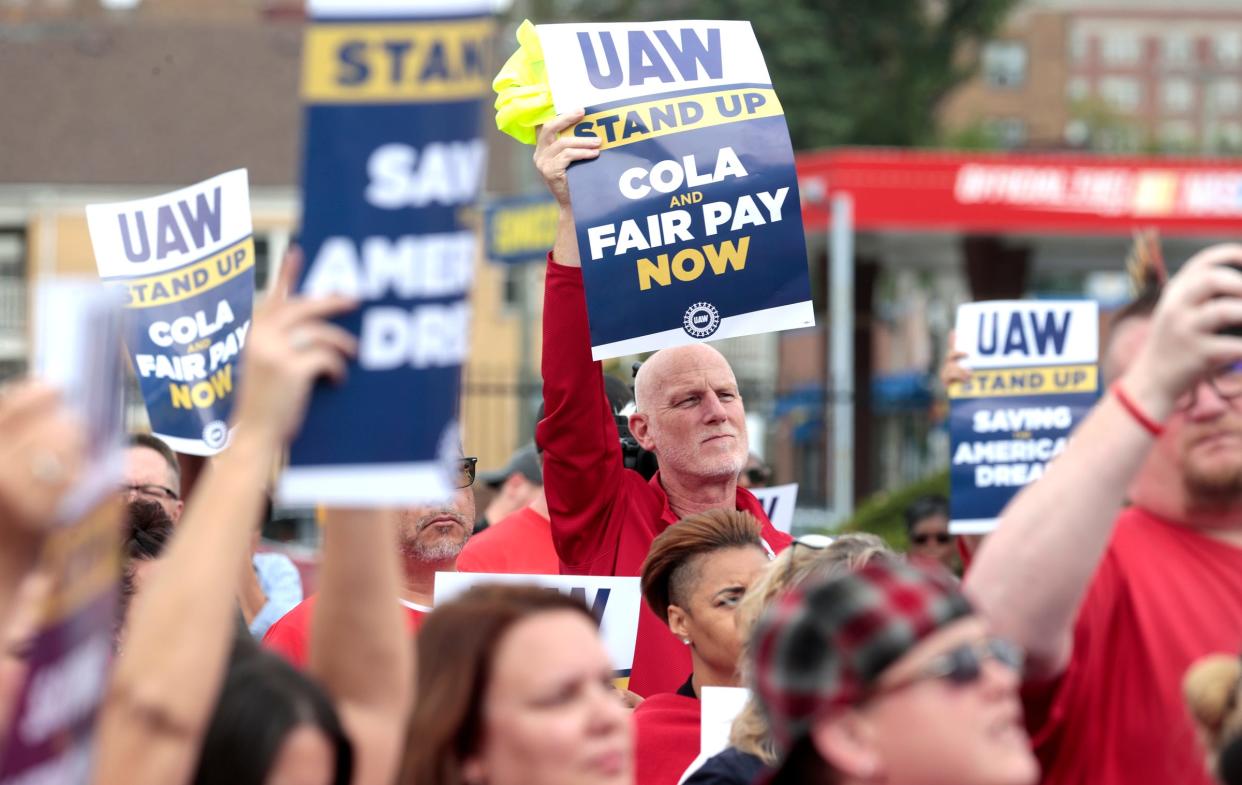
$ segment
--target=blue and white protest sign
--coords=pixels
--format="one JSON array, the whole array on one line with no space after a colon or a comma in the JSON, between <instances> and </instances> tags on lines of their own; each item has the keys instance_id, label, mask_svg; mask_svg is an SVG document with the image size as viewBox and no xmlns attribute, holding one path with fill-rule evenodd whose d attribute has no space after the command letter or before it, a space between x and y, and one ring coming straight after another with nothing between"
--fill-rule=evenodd
<instances>
[{"instance_id":1,"label":"blue and white protest sign","mask_svg":"<svg viewBox=\"0 0 1242 785\"><path fill-rule=\"evenodd\" d=\"M798 483L788 484L749 489L757 498L774 528L785 533L791 533L798 491Z\"/></svg>"},{"instance_id":2,"label":"blue and white protest sign","mask_svg":"<svg viewBox=\"0 0 1242 785\"><path fill-rule=\"evenodd\" d=\"M86 208L89 230L101 279L124 289L127 303L125 339L140 385L153 432L179 453L211 455L224 448L229 438L228 421L239 380L240 356L250 324L254 289L254 252L246 170L234 170L190 187L157 197L121 203L91 205Z\"/></svg>"},{"instance_id":3,"label":"blue and white protest sign","mask_svg":"<svg viewBox=\"0 0 1242 785\"><path fill-rule=\"evenodd\" d=\"M676 21L648 23L542 25L538 28L556 112L585 108L587 116L564 133L601 138L599 158L570 166L568 174L586 290L593 356L597 360L682 344L814 325L794 156L781 108L749 22Z\"/></svg>"},{"instance_id":4,"label":"blue and white protest sign","mask_svg":"<svg viewBox=\"0 0 1242 785\"><path fill-rule=\"evenodd\" d=\"M639 614L642 601L639 577L612 577L446 572L436 572L434 595L437 605L452 599L475 586L494 584L539 586L558 591L578 599L586 605L600 622L600 634L618 676L628 677L632 669Z\"/></svg>"},{"instance_id":5,"label":"blue and white protest sign","mask_svg":"<svg viewBox=\"0 0 1242 785\"><path fill-rule=\"evenodd\" d=\"M1021 488L1041 477L1048 462L1063 450L1072 430L1094 404L1098 395L1098 314L1095 302L1017 301L992 301L959 306L956 325L956 348L968 355L962 364L971 370L970 380L950 385L951 497L951 531L962 535L990 532L1004 507Z\"/></svg>"},{"instance_id":6,"label":"blue and white protest sign","mask_svg":"<svg viewBox=\"0 0 1242 785\"><path fill-rule=\"evenodd\" d=\"M359 339L359 350L343 385L318 385L278 490L283 502L383 506L446 499L452 489L450 459L459 455L458 418L460 367L468 347L469 301L477 240L463 213L477 200L485 164L482 104L491 86L492 0L311 0L303 53L304 140L303 161L302 292L312 295L342 294L360 301L358 310L336 320Z\"/></svg>"}]
</instances>

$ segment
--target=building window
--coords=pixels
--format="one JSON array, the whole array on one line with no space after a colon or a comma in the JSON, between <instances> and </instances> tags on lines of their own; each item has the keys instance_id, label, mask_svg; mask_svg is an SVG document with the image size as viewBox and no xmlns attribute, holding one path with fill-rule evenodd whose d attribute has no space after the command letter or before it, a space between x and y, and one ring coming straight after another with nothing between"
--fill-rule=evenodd
<instances>
[{"instance_id":1,"label":"building window","mask_svg":"<svg viewBox=\"0 0 1242 785\"><path fill-rule=\"evenodd\" d=\"M1105 64L1116 66L1127 66L1136 64L1140 59L1142 42L1139 36L1132 32L1126 31L1108 31L1103 36L1101 42L1102 58Z\"/></svg>"},{"instance_id":2,"label":"building window","mask_svg":"<svg viewBox=\"0 0 1242 785\"><path fill-rule=\"evenodd\" d=\"M1218 147L1227 152L1237 152L1242 149L1242 123L1235 122L1221 123L1215 130Z\"/></svg>"},{"instance_id":3,"label":"building window","mask_svg":"<svg viewBox=\"0 0 1242 785\"><path fill-rule=\"evenodd\" d=\"M982 52L982 68L985 82L992 87L1011 88L1021 87L1026 82L1027 58L1027 51L1024 44L1014 41L992 41L985 45Z\"/></svg>"},{"instance_id":4,"label":"building window","mask_svg":"<svg viewBox=\"0 0 1242 785\"><path fill-rule=\"evenodd\" d=\"M1027 125L1021 118L1007 117L988 119L985 124L989 135L1000 146L1007 149L1022 147L1027 142Z\"/></svg>"},{"instance_id":5,"label":"building window","mask_svg":"<svg viewBox=\"0 0 1242 785\"><path fill-rule=\"evenodd\" d=\"M1086 62L1088 58L1090 45L1090 38L1082 29L1076 29L1071 32L1070 39L1070 55L1071 59L1074 63L1081 64Z\"/></svg>"},{"instance_id":6,"label":"building window","mask_svg":"<svg viewBox=\"0 0 1242 785\"><path fill-rule=\"evenodd\" d=\"M1208 111L1212 114L1232 114L1237 112L1242 105L1242 86L1236 80L1220 80L1213 83L1209 89L1209 104Z\"/></svg>"},{"instance_id":7,"label":"building window","mask_svg":"<svg viewBox=\"0 0 1242 785\"><path fill-rule=\"evenodd\" d=\"M1160 130L1160 135L1162 143L1168 146L1181 149L1189 148L1194 144L1195 138L1194 128L1189 122L1178 120L1163 123Z\"/></svg>"},{"instance_id":8,"label":"building window","mask_svg":"<svg viewBox=\"0 0 1242 785\"><path fill-rule=\"evenodd\" d=\"M1235 30L1217 32L1213 42L1214 55L1217 62L1223 65L1236 65L1242 62L1242 32Z\"/></svg>"},{"instance_id":9,"label":"building window","mask_svg":"<svg viewBox=\"0 0 1242 785\"><path fill-rule=\"evenodd\" d=\"M0 333L15 334L24 342L25 337L27 294L25 275L26 238L24 229L0 227Z\"/></svg>"},{"instance_id":10,"label":"building window","mask_svg":"<svg viewBox=\"0 0 1242 785\"><path fill-rule=\"evenodd\" d=\"M1141 103L1141 88L1139 83L1136 79L1125 77L1107 77L1100 80L1099 92L1103 99L1115 109L1122 112L1136 112Z\"/></svg>"},{"instance_id":11,"label":"building window","mask_svg":"<svg viewBox=\"0 0 1242 785\"><path fill-rule=\"evenodd\" d=\"M1194 42L1190 35L1184 32L1171 32L1162 40L1162 56L1165 64L1177 66L1190 64L1194 59Z\"/></svg>"},{"instance_id":12,"label":"building window","mask_svg":"<svg viewBox=\"0 0 1242 785\"><path fill-rule=\"evenodd\" d=\"M1162 102L1164 110L1169 113L1182 113L1191 109L1194 97L1194 85L1189 79L1171 78L1164 81L1162 88Z\"/></svg>"},{"instance_id":13,"label":"building window","mask_svg":"<svg viewBox=\"0 0 1242 785\"><path fill-rule=\"evenodd\" d=\"M1074 77L1067 82L1066 91L1067 98L1072 102L1079 102L1084 101L1090 96L1090 86L1088 80L1082 77Z\"/></svg>"}]
</instances>

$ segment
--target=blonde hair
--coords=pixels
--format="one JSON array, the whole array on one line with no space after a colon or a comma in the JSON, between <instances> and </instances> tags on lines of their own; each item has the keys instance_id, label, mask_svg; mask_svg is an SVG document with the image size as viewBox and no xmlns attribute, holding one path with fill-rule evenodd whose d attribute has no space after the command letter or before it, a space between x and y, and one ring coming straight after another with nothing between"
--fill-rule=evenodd
<instances>
[{"instance_id":1,"label":"blonde hair","mask_svg":"<svg viewBox=\"0 0 1242 785\"><path fill-rule=\"evenodd\" d=\"M1239 687L1242 680L1242 662L1237 655L1213 654L1199 659L1191 666L1183 680L1183 694L1198 728L1204 747L1208 752L1208 768L1215 772L1218 754L1225 743L1242 734L1242 705L1239 701Z\"/></svg>"},{"instance_id":2,"label":"blonde hair","mask_svg":"<svg viewBox=\"0 0 1242 785\"><path fill-rule=\"evenodd\" d=\"M745 642L741 668L744 682L752 689L751 697L734 721L730 735L730 744L741 751L757 756L769 767L777 762L778 754L770 734L769 724L755 695L750 652L752 629L766 608L789 589L811 578L826 579L854 571L878 558L896 558L896 554L877 536L866 533L853 533L838 536L825 548L808 547L797 541L774 558L757 581L747 590L737 609L735 617L739 632Z\"/></svg>"}]
</instances>

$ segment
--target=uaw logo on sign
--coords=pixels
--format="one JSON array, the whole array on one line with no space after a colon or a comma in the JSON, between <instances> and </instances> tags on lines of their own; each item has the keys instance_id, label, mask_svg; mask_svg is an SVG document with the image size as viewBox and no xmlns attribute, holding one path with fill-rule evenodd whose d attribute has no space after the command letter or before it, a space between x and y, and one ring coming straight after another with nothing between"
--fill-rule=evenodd
<instances>
[{"instance_id":1,"label":"uaw logo on sign","mask_svg":"<svg viewBox=\"0 0 1242 785\"><path fill-rule=\"evenodd\" d=\"M683 326L687 334L698 339L704 339L716 332L720 325L720 315L718 309L709 302L701 301L690 306L685 313L683 320Z\"/></svg>"},{"instance_id":2,"label":"uaw logo on sign","mask_svg":"<svg viewBox=\"0 0 1242 785\"><path fill-rule=\"evenodd\" d=\"M228 435L228 428L226 423L222 420L215 420L210 423L204 428L202 436L203 442L210 447L215 448L222 448L227 441Z\"/></svg>"}]
</instances>

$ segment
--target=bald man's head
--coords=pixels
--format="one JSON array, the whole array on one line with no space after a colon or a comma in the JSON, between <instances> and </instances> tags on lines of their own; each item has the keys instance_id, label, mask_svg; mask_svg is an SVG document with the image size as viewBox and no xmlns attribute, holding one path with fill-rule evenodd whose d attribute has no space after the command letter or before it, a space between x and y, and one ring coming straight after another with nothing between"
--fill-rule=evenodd
<instances>
[{"instance_id":1,"label":"bald man's head","mask_svg":"<svg viewBox=\"0 0 1242 785\"><path fill-rule=\"evenodd\" d=\"M635 408L642 412L645 400L654 401L661 387L670 376L676 376L688 368L711 368L724 370L736 386L736 381L729 363L720 352L708 344L693 344L662 349L656 352L641 365L635 377L634 393L635 397Z\"/></svg>"},{"instance_id":2,"label":"bald man's head","mask_svg":"<svg viewBox=\"0 0 1242 785\"><path fill-rule=\"evenodd\" d=\"M749 450L743 404L734 374L726 359L713 347L701 343L660 350L641 366L635 379L636 412L630 417L630 430L643 448L656 454L663 477L672 477L684 485L701 481L734 480L745 464Z\"/></svg>"}]
</instances>

